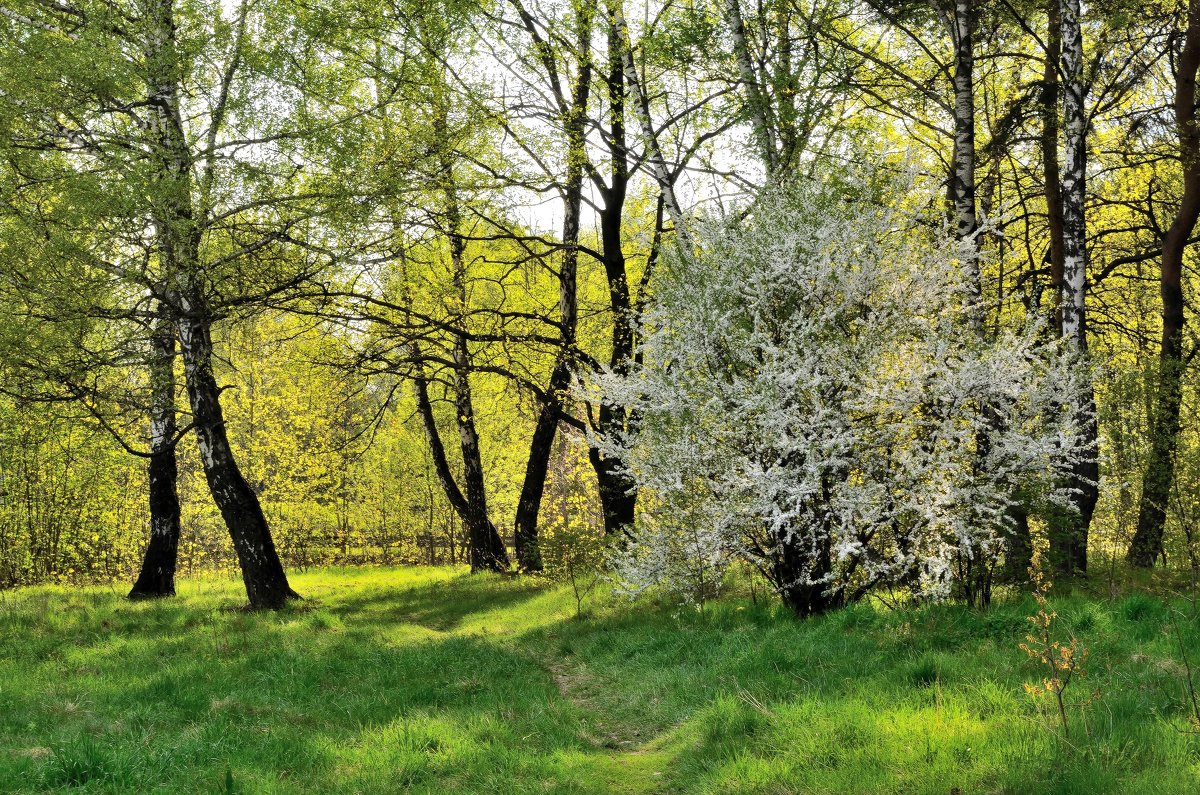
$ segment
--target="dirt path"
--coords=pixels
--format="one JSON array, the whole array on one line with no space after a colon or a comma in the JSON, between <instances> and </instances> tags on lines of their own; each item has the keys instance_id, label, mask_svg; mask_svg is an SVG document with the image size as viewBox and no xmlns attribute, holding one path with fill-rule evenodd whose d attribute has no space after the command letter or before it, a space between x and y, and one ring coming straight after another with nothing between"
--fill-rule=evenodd
<instances>
[{"instance_id":1,"label":"dirt path","mask_svg":"<svg viewBox=\"0 0 1200 795\"><path fill-rule=\"evenodd\" d=\"M591 692L603 685L580 667L559 659L543 659L539 661L554 683L562 698L584 712L592 729L584 737L593 747L596 772L615 793L654 795L673 791L669 784L669 766L675 754L671 748L672 732L648 736L639 727L606 719L591 696Z\"/></svg>"}]
</instances>

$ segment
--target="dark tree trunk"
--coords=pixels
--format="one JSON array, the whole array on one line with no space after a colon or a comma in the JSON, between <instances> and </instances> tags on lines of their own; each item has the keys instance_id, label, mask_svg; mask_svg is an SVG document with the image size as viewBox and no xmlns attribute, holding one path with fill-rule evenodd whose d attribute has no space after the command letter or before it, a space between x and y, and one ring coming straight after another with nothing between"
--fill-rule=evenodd
<instances>
[{"instance_id":1,"label":"dark tree trunk","mask_svg":"<svg viewBox=\"0 0 1200 795\"><path fill-rule=\"evenodd\" d=\"M530 442L530 448L515 517L514 538L515 552L520 570L528 572L541 571L543 567L539 542L538 523L549 467L549 463L562 409L561 394L570 383L571 366L566 354L560 354L550 378L547 400L541 406Z\"/></svg>"},{"instance_id":2,"label":"dark tree trunk","mask_svg":"<svg viewBox=\"0 0 1200 795\"><path fill-rule=\"evenodd\" d=\"M247 483L238 466L229 443L219 397L220 393L212 368L212 347L210 326L208 319L185 314L179 321L181 352L185 367L187 391L193 417L193 423L208 485L229 531L239 562L250 606L255 609L278 609L288 601L300 597L290 587L257 496ZM192 305L203 305L198 300Z\"/></svg>"},{"instance_id":3,"label":"dark tree trunk","mask_svg":"<svg viewBox=\"0 0 1200 795\"><path fill-rule=\"evenodd\" d=\"M500 571L507 569L509 562L503 541L489 518L487 506L486 491L479 440L474 418L473 404L469 382L467 342L459 335L455 343L455 366L454 374L456 419L459 432L467 510L464 519L468 527L470 543L470 563L472 572L487 570Z\"/></svg>"},{"instance_id":4,"label":"dark tree trunk","mask_svg":"<svg viewBox=\"0 0 1200 795\"><path fill-rule=\"evenodd\" d=\"M1061 302L1063 289L1064 237L1061 176L1058 150L1060 130L1059 117L1059 67L1061 55L1061 17L1059 0L1050 0L1047 4L1048 24L1041 100L1042 108L1042 130L1041 147L1045 198L1050 245L1047 253L1050 271L1050 297L1054 329L1060 336L1062 332L1062 313Z\"/></svg>"},{"instance_id":5,"label":"dark tree trunk","mask_svg":"<svg viewBox=\"0 0 1200 795\"><path fill-rule=\"evenodd\" d=\"M1161 263L1160 289L1163 307L1163 327L1160 349L1158 381L1151 423L1151 446L1142 479L1142 490L1137 527L1127 555L1128 561L1135 566L1149 568L1162 552L1166 513L1175 478L1175 456L1180 428L1180 413L1185 362L1183 347L1185 322L1182 278L1183 262L1187 241L1200 217L1200 132L1197 128L1196 101L1196 79L1200 64L1200 0L1189 0L1186 36L1176 75L1175 114L1185 189L1175 219L1165 235Z\"/></svg>"},{"instance_id":6,"label":"dark tree trunk","mask_svg":"<svg viewBox=\"0 0 1200 795\"><path fill-rule=\"evenodd\" d=\"M454 333L452 355L453 361L452 374L456 422L463 465L465 508L463 519L468 531L471 572L507 570L509 562L503 540L489 518L480 444L475 419L470 381L471 360L466 333ZM458 309L462 314L459 323L465 324L467 306L465 240L461 232L462 218L452 162L443 150L441 165L446 202L446 231L450 247L453 285ZM442 124L446 125L446 108L438 106Z\"/></svg>"},{"instance_id":7,"label":"dark tree trunk","mask_svg":"<svg viewBox=\"0 0 1200 795\"><path fill-rule=\"evenodd\" d=\"M177 494L176 426L174 365L176 352L174 325L169 319L161 318L155 325L151 338L150 382L151 392L150 420L151 428L150 458L148 468L149 489L150 535L139 576L128 596L132 599L173 596L175 592L175 578L180 530L180 506Z\"/></svg>"},{"instance_id":8,"label":"dark tree trunk","mask_svg":"<svg viewBox=\"0 0 1200 795\"><path fill-rule=\"evenodd\" d=\"M611 126L610 144L613 152L611 182L603 192L604 205L600 213L602 260L607 282L612 321L610 368L617 374L627 374L633 361L635 320L621 240L623 212L629 180L624 116L626 99L621 37L616 20L610 20L612 24L608 40L609 58L607 81ZM593 448L589 451L589 459L596 473L606 536L629 532L635 520L637 493L636 484L629 476L620 462ZM618 435L626 431L629 418L625 409L602 400L597 412L597 431L604 436Z\"/></svg>"},{"instance_id":9,"label":"dark tree trunk","mask_svg":"<svg viewBox=\"0 0 1200 795\"><path fill-rule=\"evenodd\" d=\"M165 270L162 287L175 318L193 423L208 484L234 543L251 608L278 608L298 595L290 588L256 495L243 478L229 445L212 364L211 317L205 299L200 252L202 238L193 203L192 154L183 126L179 100L182 71L176 40L173 3L168 0L152 0L145 10L148 31L144 50L149 94L147 108L159 168L155 176L155 221L161 267Z\"/></svg>"},{"instance_id":10,"label":"dark tree trunk","mask_svg":"<svg viewBox=\"0 0 1200 795\"><path fill-rule=\"evenodd\" d=\"M436 475L452 508L467 529L471 551L468 556L474 571L476 558L486 557L474 553L475 548L497 550L505 554L502 565L494 568L507 568L507 558L498 532L487 516L486 507L482 514L482 520L487 522L488 530L479 531L477 524L473 530L472 522L481 522L481 514L471 508L468 499L459 487L450 467L444 444L440 436L428 391L428 381L420 364L421 358L419 350L413 344L412 356L417 368L414 383L418 410L425 430Z\"/></svg>"},{"instance_id":11,"label":"dark tree trunk","mask_svg":"<svg viewBox=\"0 0 1200 795\"><path fill-rule=\"evenodd\" d=\"M586 155L585 128L592 76L592 7L586 3L579 6L578 49L580 60L569 107L562 115L567 139L567 167L564 204L563 248L559 285L560 324L562 344L550 376L546 399L539 412L531 441L524 479L515 517L514 537L515 551L519 566L524 571L540 571L542 567L538 533L538 523L552 449L563 408L563 396L570 383L574 365L573 350L576 346L578 245L582 204L583 166Z\"/></svg>"},{"instance_id":12,"label":"dark tree trunk","mask_svg":"<svg viewBox=\"0 0 1200 795\"><path fill-rule=\"evenodd\" d=\"M1029 572L1033 559L1033 548L1028 513L1022 506L1015 506L1008 512L1012 530L1005 543L1005 564L1003 575L1006 581L1012 583L1027 583L1029 579Z\"/></svg>"},{"instance_id":13,"label":"dark tree trunk","mask_svg":"<svg viewBox=\"0 0 1200 795\"><path fill-rule=\"evenodd\" d=\"M411 346L411 355L417 368L414 378L414 389L417 401L418 411L422 419L434 469L448 501L456 514L465 519L467 511L466 499L459 488L450 468L444 445L439 432L428 390L428 381L422 368L420 353L415 344Z\"/></svg>"},{"instance_id":14,"label":"dark tree trunk","mask_svg":"<svg viewBox=\"0 0 1200 795\"><path fill-rule=\"evenodd\" d=\"M789 533L785 530L777 540L778 548L767 574L785 604L799 617L807 617L821 614L844 605L844 591L823 581L832 573L832 559L828 535L815 540L807 537L805 532L799 530Z\"/></svg>"}]
</instances>

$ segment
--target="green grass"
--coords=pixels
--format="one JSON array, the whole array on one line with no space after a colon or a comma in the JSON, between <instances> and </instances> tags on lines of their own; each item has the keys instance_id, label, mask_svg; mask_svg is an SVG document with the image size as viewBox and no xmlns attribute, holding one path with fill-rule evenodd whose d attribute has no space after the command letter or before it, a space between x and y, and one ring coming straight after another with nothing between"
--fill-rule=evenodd
<instances>
[{"instance_id":1,"label":"green grass","mask_svg":"<svg viewBox=\"0 0 1200 795\"><path fill-rule=\"evenodd\" d=\"M1054 600L1058 629L1090 649L1087 676L1068 690L1068 700L1092 702L1072 709L1071 742L1061 741L1022 688L1041 675L1020 648L1033 602L1010 602L983 614L952 605L893 612L865 605L803 623L774 607L731 598L709 606L704 615L650 602L600 601L590 617L576 621L568 591L503 577L472 577L457 569L376 569L321 570L292 577L306 601L276 614L246 614L239 582L220 578L184 580L177 600L130 604L113 588L36 588L0 594L0 791L144 792L813 793L1183 793L1200 789L1200 736L1190 724L1185 668L1164 602L1140 594L1113 601L1073 597ZM1200 621L1176 619L1191 661L1200 663Z\"/></svg>"}]
</instances>

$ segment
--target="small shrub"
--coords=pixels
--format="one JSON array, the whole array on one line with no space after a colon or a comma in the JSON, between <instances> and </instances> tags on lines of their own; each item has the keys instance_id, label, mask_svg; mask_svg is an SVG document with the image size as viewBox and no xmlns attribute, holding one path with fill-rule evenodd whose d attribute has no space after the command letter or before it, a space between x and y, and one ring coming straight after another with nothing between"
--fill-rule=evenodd
<instances>
[{"instance_id":1,"label":"small shrub","mask_svg":"<svg viewBox=\"0 0 1200 795\"><path fill-rule=\"evenodd\" d=\"M1027 619L1035 627L1018 646L1029 658L1042 667L1045 675L1040 683L1025 683L1024 688L1042 712L1045 700L1050 700L1056 709L1064 740L1069 737L1069 723L1065 693L1074 680L1083 677L1089 649L1080 646L1074 635L1064 642L1055 638L1057 613L1048 609L1048 601L1045 594L1048 584L1035 556L1035 562L1031 570L1031 577L1035 585L1034 597L1038 606L1038 611Z\"/></svg>"}]
</instances>

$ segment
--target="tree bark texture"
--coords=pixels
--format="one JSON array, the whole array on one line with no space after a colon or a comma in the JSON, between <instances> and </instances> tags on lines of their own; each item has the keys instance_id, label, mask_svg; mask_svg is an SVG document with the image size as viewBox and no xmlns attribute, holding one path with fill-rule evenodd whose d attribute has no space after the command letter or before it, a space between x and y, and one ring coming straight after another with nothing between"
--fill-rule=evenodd
<instances>
[{"instance_id":1,"label":"tree bark texture","mask_svg":"<svg viewBox=\"0 0 1200 795\"><path fill-rule=\"evenodd\" d=\"M1088 256L1085 208L1086 194L1086 150L1087 122L1085 108L1086 86L1083 73L1083 45L1080 0L1061 0L1062 83L1064 158L1061 186L1063 250L1063 265L1061 306L1063 339L1083 358L1087 353L1086 288ZM1090 523L1099 497L1098 431L1093 390L1089 382L1073 408L1083 431L1084 447L1080 459L1074 463L1071 480L1071 503L1075 513L1051 529L1051 557L1058 570L1065 574L1086 571Z\"/></svg>"},{"instance_id":2,"label":"tree bark texture","mask_svg":"<svg viewBox=\"0 0 1200 795\"><path fill-rule=\"evenodd\" d=\"M128 596L132 599L173 596L175 592L175 579L181 519L177 488L175 385L174 369L176 352L174 323L165 314L165 308L160 308L160 317L152 330L149 375L151 394L150 417L150 456L148 465L150 534L139 575Z\"/></svg>"},{"instance_id":3,"label":"tree bark texture","mask_svg":"<svg viewBox=\"0 0 1200 795\"><path fill-rule=\"evenodd\" d=\"M278 609L288 601L300 597L290 587L257 496L242 475L229 442L219 397L220 391L213 373L211 331L207 317L184 316L179 323L181 352L185 367L187 391L193 417L193 423L207 483L229 531L239 562L250 606L256 609Z\"/></svg>"},{"instance_id":4,"label":"tree bark texture","mask_svg":"<svg viewBox=\"0 0 1200 795\"><path fill-rule=\"evenodd\" d=\"M515 518L514 536L515 552L519 567L524 571L541 571L542 565L539 543L538 523L554 441L563 409L563 400L575 369L574 349L577 343L578 306L577 295L578 248L583 198L583 168L586 155L586 122L592 75L591 49L592 43L592 9L585 4L580 6L578 25L578 48L580 59L569 106L562 120L567 138L567 171L563 195L564 211L562 255L559 277L559 309L562 340L551 373L545 399L540 407L533 432Z\"/></svg>"},{"instance_id":5,"label":"tree bark texture","mask_svg":"<svg viewBox=\"0 0 1200 795\"><path fill-rule=\"evenodd\" d=\"M1200 0L1189 0L1186 35L1177 68L1174 106L1183 179L1183 194L1174 220L1164 237L1160 274L1160 288L1163 311L1163 326L1160 346L1158 380L1151 421L1151 446L1143 475L1137 527L1127 555L1128 562L1148 569L1162 552L1166 514L1175 477L1175 455L1178 443L1182 397L1182 381L1185 362L1183 346L1185 322L1182 276L1186 246L1200 216L1200 131L1197 127L1196 100L1196 80L1200 62Z\"/></svg>"}]
</instances>

